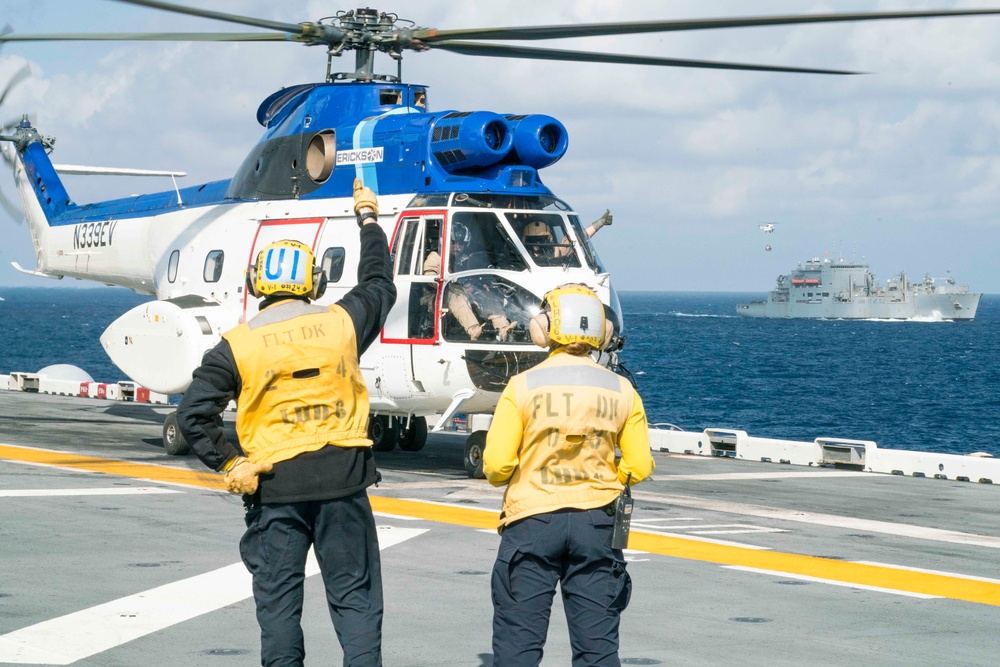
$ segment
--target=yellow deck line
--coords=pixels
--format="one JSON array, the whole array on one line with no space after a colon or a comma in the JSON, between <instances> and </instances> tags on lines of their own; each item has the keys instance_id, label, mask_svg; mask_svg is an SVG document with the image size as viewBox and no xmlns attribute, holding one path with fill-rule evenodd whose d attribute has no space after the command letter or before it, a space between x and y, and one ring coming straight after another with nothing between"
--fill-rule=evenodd
<instances>
[{"instance_id":1,"label":"yellow deck line","mask_svg":"<svg viewBox=\"0 0 1000 667\"><path fill-rule=\"evenodd\" d=\"M221 490L226 490L221 475L208 472L198 472L159 465L126 462L112 459L84 456L49 450L6 445L0 444L0 459L48 465L79 470L123 476L139 479Z\"/></svg>"},{"instance_id":2,"label":"yellow deck line","mask_svg":"<svg viewBox=\"0 0 1000 667\"><path fill-rule=\"evenodd\" d=\"M796 554L759 550L687 539L680 537L633 531L629 545L630 549L672 557L773 571L847 583L936 596L977 603L1000 606L1000 584L953 576L856 563ZM202 488L223 489L222 477L217 474L178 469L152 464L136 463L0 444L0 459L34 463ZM498 513L373 495L370 502L376 511L456 525L491 529L496 527Z\"/></svg>"}]
</instances>

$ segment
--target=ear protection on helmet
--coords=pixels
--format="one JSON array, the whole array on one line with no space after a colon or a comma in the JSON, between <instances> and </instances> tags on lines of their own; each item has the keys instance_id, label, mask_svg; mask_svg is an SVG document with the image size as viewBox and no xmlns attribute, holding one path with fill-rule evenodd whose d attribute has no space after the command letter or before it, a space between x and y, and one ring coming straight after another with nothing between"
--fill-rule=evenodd
<instances>
[{"instance_id":1,"label":"ear protection on helmet","mask_svg":"<svg viewBox=\"0 0 1000 667\"><path fill-rule=\"evenodd\" d=\"M532 318L529 322L529 329L530 337L533 343L538 346L547 349L552 345L552 341L549 337L550 320L549 315L548 305L543 301L543 305L539 314Z\"/></svg>"},{"instance_id":2,"label":"ear protection on helmet","mask_svg":"<svg viewBox=\"0 0 1000 667\"><path fill-rule=\"evenodd\" d=\"M541 311L529 323L529 331L532 340L537 346L549 348L554 344L565 345L575 342L583 342L596 349L601 349L610 341L608 331L614 328L607 326L604 305L593 291L584 285L572 284L558 287L544 295Z\"/></svg>"},{"instance_id":3,"label":"ear protection on helmet","mask_svg":"<svg viewBox=\"0 0 1000 667\"><path fill-rule=\"evenodd\" d=\"M312 300L320 298L325 291L327 282L325 272L314 265L314 256L310 248L301 242L290 240L283 240L268 245L259 252L254 263L247 268L245 280L248 294L255 298L278 294L293 296L306 296Z\"/></svg>"}]
</instances>

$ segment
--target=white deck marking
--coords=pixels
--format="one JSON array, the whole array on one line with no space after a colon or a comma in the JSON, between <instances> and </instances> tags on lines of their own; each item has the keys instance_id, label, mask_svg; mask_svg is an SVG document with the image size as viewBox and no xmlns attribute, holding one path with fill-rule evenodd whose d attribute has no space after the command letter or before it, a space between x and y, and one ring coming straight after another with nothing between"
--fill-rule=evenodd
<instances>
[{"instance_id":1,"label":"white deck marking","mask_svg":"<svg viewBox=\"0 0 1000 667\"><path fill-rule=\"evenodd\" d=\"M68 665L133 640L252 597L251 576L241 562L223 568L115 600L34 625L0 636L0 663L47 665ZM377 531L380 551L424 533L428 530L379 526ZM306 565L306 576L312 576L320 571L314 555L311 550Z\"/></svg>"},{"instance_id":2,"label":"white deck marking","mask_svg":"<svg viewBox=\"0 0 1000 667\"><path fill-rule=\"evenodd\" d=\"M36 489L0 490L0 497L38 497L61 496L95 496L128 495L162 494L183 493L183 491L156 487L113 487L109 488L56 489Z\"/></svg>"},{"instance_id":3,"label":"white deck marking","mask_svg":"<svg viewBox=\"0 0 1000 667\"><path fill-rule=\"evenodd\" d=\"M760 527L761 526L748 526L741 529L713 530L692 530L689 534L706 535L744 534L777 533L790 532L784 529Z\"/></svg>"},{"instance_id":4,"label":"white deck marking","mask_svg":"<svg viewBox=\"0 0 1000 667\"><path fill-rule=\"evenodd\" d=\"M652 534L683 539L684 540L709 543L725 546L730 546L753 550L764 551L770 551L772 548L762 546L697 536L693 534L682 533L661 531L647 531Z\"/></svg>"},{"instance_id":5,"label":"white deck marking","mask_svg":"<svg viewBox=\"0 0 1000 667\"><path fill-rule=\"evenodd\" d=\"M922 599L943 599L942 596L931 595L898 590L840 581L826 579L784 572L740 566L721 566L725 569L729 569L776 576L788 579L808 581L832 585L912 597Z\"/></svg>"},{"instance_id":6,"label":"white deck marking","mask_svg":"<svg viewBox=\"0 0 1000 667\"><path fill-rule=\"evenodd\" d=\"M668 475L657 478L662 481L679 480L708 481L727 481L750 480L783 479L827 477L849 477L866 476L871 477L872 473L857 471L834 471L792 472L755 472L690 474Z\"/></svg>"},{"instance_id":7,"label":"white deck marking","mask_svg":"<svg viewBox=\"0 0 1000 667\"><path fill-rule=\"evenodd\" d=\"M967 533L899 523L792 510L702 498L636 491L632 494L636 500L661 503L700 510L720 512L848 529L957 544L961 544L1000 549L1000 537Z\"/></svg>"}]
</instances>

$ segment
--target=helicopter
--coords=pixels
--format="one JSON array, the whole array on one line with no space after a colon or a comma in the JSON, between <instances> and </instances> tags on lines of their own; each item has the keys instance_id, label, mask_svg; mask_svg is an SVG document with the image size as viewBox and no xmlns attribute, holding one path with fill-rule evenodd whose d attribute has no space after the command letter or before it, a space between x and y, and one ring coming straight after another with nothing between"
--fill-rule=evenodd
<instances>
[{"instance_id":1,"label":"helicopter","mask_svg":"<svg viewBox=\"0 0 1000 667\"><path fill-rule=\"evenodd\" d=\"M420 27L391 13L369 8L350 9L315 21L285 23L153 0L118 0L122 3L255 28L255 32L0 35L0 43L90 40L276 42L318 47L327 53L323 81L286 86L262 100L255 116L264 133L232 177L199 185L81 205L74 202L59 176L70 171L50 161L55 142L25 117L0 131L36 253L36 266L23 272L51 278L69 277L122 286L157 298L120 316L101 337L109 357L129 378L160 393L183 393L202 355L224 332L257 312L244 287L244 270L262 247L280 238L295 238L312 248L330 284L322 303L333 303L353 286L359 250L351 203L352 182L358 177L379 196L382 225L390 239L398 298L381 335L360 362L373 409L368 429L377 451L422 449L432 415L438 416L433 428L440 430L457 414L490 415L508 378L539 363L547 353L532 344L526 328L548 290L568 282L588 283L605 303L618 335L611 349L601 352L600 361L625 373L619 357L624 332L621 306L611 277L578 213L544 184L541 173L566 155L570 134L558 119L542 114L450 109L433 112L427 86L403 82L403 54L437 50L467 56L829 75L856 74L843 70L694 60L505 45L496 42L779 25L997 14L1000 10L954 10L757 17L444 30ZM478 428L466 439L465 466L470 475L479 475L486 432ZM164 423L164 448L174 455L187 451L171 414ZM395 61L395 73L376 73L377 53ZM335 72L336 59L353 51L354 71ZM548 230L533 240L524 230L539 222ZM476 322L459 320L467 305ZM76 173L102 173L94 168L76 167Z\"/></svg>"}]
</instances>

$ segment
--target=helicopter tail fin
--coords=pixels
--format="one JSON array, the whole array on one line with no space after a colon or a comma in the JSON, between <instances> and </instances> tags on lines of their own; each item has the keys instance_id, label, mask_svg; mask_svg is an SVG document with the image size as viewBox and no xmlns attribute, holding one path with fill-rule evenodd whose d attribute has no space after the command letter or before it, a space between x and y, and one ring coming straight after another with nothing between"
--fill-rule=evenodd
<instances>
[{"instance_id":1,"label":"helicopter tail fin","mask_svg":"<svg viewBox=\"0 0 1000 667\"><path fill-rule=\"evenodd\" d=\"M48 155L53 140L41 137L25 117L11 135L0 136L0 140L10 143L2 148L12 165L17 188L36 254L36 268L32 270L18 269L26 273L56 277L62 276L48 272L49 259L47 255L49 233L52 221L72 205L69 196Z\"/></svg>"}]
</instances>

